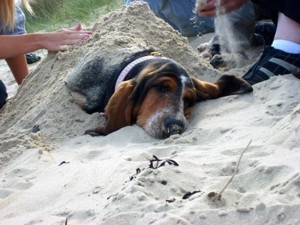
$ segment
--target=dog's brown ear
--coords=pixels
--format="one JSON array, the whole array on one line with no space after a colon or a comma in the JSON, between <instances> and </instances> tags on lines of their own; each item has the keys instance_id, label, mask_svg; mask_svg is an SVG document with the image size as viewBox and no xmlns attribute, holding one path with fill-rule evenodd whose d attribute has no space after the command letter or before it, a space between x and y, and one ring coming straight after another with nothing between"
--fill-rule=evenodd
<instances>
[{"instance_id":1,"label":"dog's brown ear","mask_svg":"<svg viewBox=\"0 0 300 225\"><path fill-rule=\"evenodd\" d=\"M231 95L238 95L248 93L253 91L253 89L251 85L246 81L233 75L224 75L220 77L215 84L219 87L220 93L219 92L219 97Z\"/></svg>"},{"instance_id":2,"label":"dog's brown ear","mask_svg":"<svg viewBox=\"0 0 300 225\"><path fill-rule=\"evenodd\" d=\"M197 96L197 102L210 99L217 98L219 94L219 87L215 84L197 79L198 78L192 78L193 83L195 87Z\"/></svg>"},{"instance_id":3,"label":"dog's brown ear","mask_svg":"<svg viewBox=\"0 0 300 225\"><path fill-rule=\"evenodd\" d=\"M134 105L130 98L130 96L135 86L133 82L130 80L122 82L116 91L112 96L109 101L105 109L106 125L103 127L99 127L91 130L87 130L84 134L89 134L93 136L101 135L105 135L113 132L121 128L132 124L132 117L133 109Z\"/></svg>"},{"instance_id":4,"label":"dog's brown ear","mask_svg":"<svg viewBox=\"0 0 300 225\"><path fill-rule=\"evenodd\" d=\"M223 75L218 79L216 83L212 83L204 81L194 78L192 78L192 80L196 89L197 97L197 101L207 100L229 95L240 94L248 93L253 91L253 89L249 83L242 79L236 77L232 75Z\"/></svg>"}]
</instances>

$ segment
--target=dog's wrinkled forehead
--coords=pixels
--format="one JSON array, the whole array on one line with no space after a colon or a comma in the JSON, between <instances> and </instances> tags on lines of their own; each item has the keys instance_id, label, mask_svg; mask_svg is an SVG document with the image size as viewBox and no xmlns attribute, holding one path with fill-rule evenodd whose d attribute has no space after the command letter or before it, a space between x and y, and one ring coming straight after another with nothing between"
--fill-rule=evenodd
<instances>
[{"instance_id":1,"label":"dog's wrinkled forehead","mask_svg":"<svg viewBox=\"0 0 300 225\"><path fill-rule=\"evenodd\" d=\"M195 85L193 83L192 80L189 75L185 72L185 73L180 74L180 79L183 86L186 86L191 87Z\"/></svg>"},{"instance_id":2,"label":"dog's wrinkled forehead","mask_svg":"<svg viewBox=\"0 0 300 225\"><path fill-rule=\"evenodd\" d=\"M152 61L154 62L147 64L139 75L134 81L136 85L134 90L132 96L136 103L141 103L144 98L149 90L153 87L157 87L159 81L163 81L165 80L160 78L164 77L168 77L172 78L177 84L177 90L178 94L182 94L182 89L186 87L194 87L193 83L190 77L184 68L179 64L175 61L167 58L163 58Z\"/></svg>"},{"instance_id":3,"label":"dog's wrinkled forehead","mask_svg":"<svg viewBox=\"0 0 300 225\"><path fill-rule=\"evenodd\" d=\"M167 75L172 76L178 80L182 85L183 86L193 86L193 83L189 75L182 65L181 65L177 62L171 59L167 58L161 58L161 59L154 61L152 65L150 64L148 68L151 68L148 74L144 74L147 76L148 75L154 75L158 76L163 75Z\"/></svg>"},{"instance_id":4,"label":"dog's wrinkled forehead","mask_svg":"<svg viewBox=\"0 0 300 225\"><path fill-rule=\"evenodd\" d=\"M193 82L191 78L185 69L178 63L174 61L175 62L177 67L178 67L179 77L180 80L182 85L185 86L192 87L194 86Z\"/></svg>"}]
</instances>

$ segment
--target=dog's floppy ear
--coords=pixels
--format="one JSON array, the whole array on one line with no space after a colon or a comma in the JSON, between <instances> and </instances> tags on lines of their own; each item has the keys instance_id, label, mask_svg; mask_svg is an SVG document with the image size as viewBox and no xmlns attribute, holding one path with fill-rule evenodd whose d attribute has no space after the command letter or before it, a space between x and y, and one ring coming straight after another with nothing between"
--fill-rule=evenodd
<instances>
[{"instance_id":1,"label":"dog's floppy ear","mask_svg":"<svg viewBox=\"0 0 300 225\"><path fill-rule=\"evenodd\" d=\"M223 75L218 79L216 83L212 83L204 81L194 78L192 78L192 80L196 89L197 97L197 101L207 100L229 95L240 94L248 93L253 91L253 89L249 83L242 79L236 77L232 75Z\"/></svg>"},{"instance_id":2,"label":"dog's floppy ear","mask_svg":"<svg viewBox=\"0 0 300 225\"><path fill-rule=\"evenodd\" d=\"M105 135L113 132L121 128L132 124L132 115L134 107L134 103L131 101L130 96L135 86L133 80L129 80L121 83L117 90L112 96L109 101L105 109L106 125L103 127L99 127L91 130L87 130L84 134L89 134L93 136L101 135Z\"/></svg>"},{"instance_id":3,"label":"dog's floppy ear","mask_svg":"<svg viewBox=\"0 0 300 225\"><path fill-rule=\"evenodd\" d=\"M210 99L217 98L219 94L219 89L217 85L212 83L200 80L196 78L192 78L193 83L195 87L197 96L197 102Z\"/></svg>"},{"instance_id":4,"label":"dog's floppy ear","mask_svg":"<svg viewBox=\"0 0 300 225\"><path fill-rule=\"evenodd\" d=\"M215 84L219 87L219 92L220 90L219 97L231 95L238 95L248 93L253 91L253 89L251 85L246 81L233 75L224 75L220 77Z\"/></svg>"}]
</instances>

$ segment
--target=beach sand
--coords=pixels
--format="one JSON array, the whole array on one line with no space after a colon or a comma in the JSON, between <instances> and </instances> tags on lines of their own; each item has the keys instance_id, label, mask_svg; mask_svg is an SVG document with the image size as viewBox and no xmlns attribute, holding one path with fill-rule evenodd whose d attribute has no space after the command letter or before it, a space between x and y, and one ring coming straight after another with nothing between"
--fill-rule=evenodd
<instances>
[{"instance_id":1,"label":"beach sand","mask_svg":"<svg viewBox=\"0 0 300 225\"><path fill-rule=\"evenodd\" d=\"M125 127L109 135L101 137L91 137L83 134L85 130L101 122L98 114L89 115L80 109L74 102L65 85L64 81L80 61L92 54L107 54L112 60L117 60L122 48L144 48L152 47L182 64L192 76L200 77L204 80L214 81L223 73L229 73L241 76L253 61L240 68L214 70L206 60L190 47L186 39L161 20L155 17L144 4L136 4L127 8L123 8L95 21L93 37L86 42L62 53L50 54L37 66L19 88L7 75L10 71L1 64L1 75L9 89L10 99L0 113L0 225L48 224L105 224L109 225L134 224L210 224L245 224L249 225L268 224L300 224L300 93L300 81L291 75L275 77L255 85L253 93L239 96L235 95L198 103L193 109L191 121L188 130L181 135L175 135L163 140L153 139L136 125ZM149 168L150 161L156 157L161 159L164 165L158 168ZM214 199L213 195L219 193L232 177L232 180L223 192L220 199Z\"/></svg>"}]
</instances>

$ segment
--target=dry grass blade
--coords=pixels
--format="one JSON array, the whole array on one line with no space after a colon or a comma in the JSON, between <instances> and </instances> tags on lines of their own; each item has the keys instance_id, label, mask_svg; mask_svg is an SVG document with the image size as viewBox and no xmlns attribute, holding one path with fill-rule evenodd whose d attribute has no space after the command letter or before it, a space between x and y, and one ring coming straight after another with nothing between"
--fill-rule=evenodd
<instances>
[{"instance_id":1,"label":"dry grass blade","mask_svg":"<svg viewBox=\"0 0 300 225\"><path fill-rule=\"evenodd\" d=\"M232 182L233 179L237 173L239 167L243 154L247 151L249 147L252 142L252 140L250 140L248 144L244 150L242 152L237 163L237 165L235 169L234 173L227 183L225 185L223 188L218 194L214 195L213 196L212 200L214 201L218 201L220 200L223 193L231 182Z\"/></svg>"}]
</instances>

